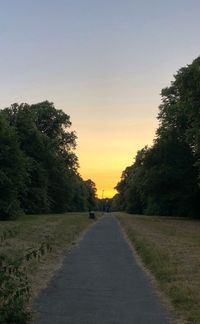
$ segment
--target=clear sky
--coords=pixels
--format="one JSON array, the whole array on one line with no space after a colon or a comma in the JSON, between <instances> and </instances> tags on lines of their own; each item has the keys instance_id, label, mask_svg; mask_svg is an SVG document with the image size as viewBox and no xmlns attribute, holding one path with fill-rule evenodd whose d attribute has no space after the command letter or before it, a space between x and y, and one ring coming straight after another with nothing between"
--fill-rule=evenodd
<instances>
[{"instance_id":1,"label":"clear sky","mask_svg":"<svg viewBox=\"0 0 200 324\"><path fill-rule=\"evenodd\" d=\"M157 127L157 115L161 89L169 84L175 72L181 67L189 63L200 54L200 0L41 0L0 0L0 107L2 108L14 102L23 102L34 103L46 100L54 102L56 107L62 109L71 116L73 127L78 136L77 154L80 162L80 172L84 179L91 178L95 181L100 197L104 188L104 196L112 196L114 187L119 179L123 169L132 163L136 152L146 144L151 144Z\"/></svg>"}]
</instances>

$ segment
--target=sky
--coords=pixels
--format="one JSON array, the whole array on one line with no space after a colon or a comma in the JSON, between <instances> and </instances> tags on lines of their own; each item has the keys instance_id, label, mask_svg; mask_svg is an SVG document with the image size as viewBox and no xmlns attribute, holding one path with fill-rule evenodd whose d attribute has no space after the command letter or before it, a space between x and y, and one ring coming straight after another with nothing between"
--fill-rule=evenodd
<instances>
[{"instance_id":1,"label":"sky","mask_svg":"<svg viewBox=\"0 0 200 324\"><path fill-rule=\"evenodd\" d=\"M99 197L110 197L115 193L114 188L120 178L122 171L133 162L137 151L147 144L151 146L158 123L156 118L161 101L160 94L162 88L168 86L179 68L191 63L200 53L200 18L200 0L194 0L40 0L0 0L0 107L3 108L15 102L37 103L46 100L54 102L56 108L64 110L71 117L72 129L76 131L78 137L76 153L79 159L80 173L84 179L90 178L96 183Z\"/></svg>"}]
</instances>

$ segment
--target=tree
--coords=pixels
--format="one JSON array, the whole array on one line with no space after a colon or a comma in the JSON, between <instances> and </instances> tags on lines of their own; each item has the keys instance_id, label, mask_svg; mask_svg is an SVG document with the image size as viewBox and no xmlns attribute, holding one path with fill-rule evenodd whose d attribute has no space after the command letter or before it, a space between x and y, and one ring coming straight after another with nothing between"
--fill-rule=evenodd
<instances>
[{"instance_id":1,"label":"tree","mask_svg":"<svg viewBox=\"0 0 200 324\"><path fill-rule=\"evenodd\" d=\"M15 130L0 112L0 219L4 220L15 217L22 212L20 204L20 198L26 189L26 183L28 179L28 160L20 149L19 143L17 137Z\"/></svg>"},{"instance_id":2,"label":"tree","mask_svg":"<svg viewBox=\"0 0 200 324\"><path fill-rule=\"evenodd\" d=\"M96 191L97 191L95 183L90 179L89 179L85 181L84 182L86 189L87 194L86 195L87 202L87 206L89 210L93 210L96 209L97 204L96 195Z\"/></svg>"},{"instance_id":3,"label":"tree","mask_svg":"<svg viewBox=\"0 0 200 324\"><path fill-rule=\"evenodd\" d=\"M147 151L149 150L146 145L144 148L138 151L136 156L135 161L132 165L126 168L122 173L121 181L117 184L116 188L120 194L117 198L118 202L124 210L128 212L138 214L143 213L145 206L146 200L143 194L143 184L144 170L143 166Z\"/></svg>"},{"instance_id":4,"label":"tree","mask_svg":"<svg viewBox=\"0 0 200 324\"><path fill-rule=\"evenodd\" d=\"M66 211L85 210L92 208L95 203L95 185L91 180L84 182L78 173L78 160L74 152L76 145L76 133L67 129L71 127L70 117L61 110L57 110L52 103L47 101L33 105L29 105L25 103L19 105L15 103L8 108L3 109L1 112L2 118L6 119L8 123L12 128L18 141L18 145L22 155L26 157L27 163L27 180L24 184L23 195L20 195L19 202L23 210L27 213L62 212Z\"/></svg>"},{"instance_id":5,"label":"tree","mask_svg":"<svg viewBox=\"0 0 200 324\"><path fill-rule=\"evenodd\" d=\"M153 146L149 148L146 147L137 153L135 163L123 172L121 180L116 187L119 193L118 201L125 210L135 213L144 213L154 215L171 215L194 216L199 217L200 208L199 204L200 194L200 188L198 182L200 178L200 56L193 63L179 70L175 76L175 80L171 84L171 86L162 90L162 102L158 116L159 124Z\"/></svg>"},{"instance_id":6,"label":"tree","mask_svg":"<svg viewBox=\"0 0 200 324\"><path fill-rule=\"evenodd\" d=\"M161 93L162 97L162 103L159 108L160 110L158 117L160 122L160 126L157 131L158 138L167 133L173 132L175 136L189 145L192 151L199 169L199 175L200 173L200 103L200 56L189 65L180 69L174 77L176 79L171 84L171 86L163 89Z\"/></svg>"},{"instance_id":7,"label":"tree","mask_svg":"<svg viewBox=\"0 0 200 324\"><path fill-rule=\"evenodd\" d=\"M143 194L146 199L146 205L144 213L152 215L167 215L190 216L194 216L199 213L199 208L197 202L200 197L199 189L197 183L197 170L194 166L194 159L190 149L187 143L180 142L177 138L166 138L156 142L154 146L147 152L144 164L145 174L143 180Z\"/></svg>"}]
</instances>

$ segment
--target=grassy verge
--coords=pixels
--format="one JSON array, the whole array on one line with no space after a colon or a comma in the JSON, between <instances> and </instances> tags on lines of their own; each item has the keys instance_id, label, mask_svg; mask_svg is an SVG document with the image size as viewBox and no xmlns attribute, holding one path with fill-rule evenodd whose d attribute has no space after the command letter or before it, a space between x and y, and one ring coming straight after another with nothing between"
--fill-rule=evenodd
<instances>
[{"instance_id":1,"label":"grassy verge","mask_svg":"<svg viewBox=\"0 0 200 324\"><path fill-rule=\"evenodd\" d=\"M0 258L4 263L9 264L21 259L27 254L27 251L36 251L40 248L42 244L47 244L52 248L48 250L44 248L39 253L39 258L37 254L33 257L25 259L24 264L31 290L31 300L37 295L40 290L46 286L55 271L61 266L63 258L67 251L69 252L71 248L77 241L80 236L93 222L88 217L88 213L65 213L67 214L51 215L26 215L15 221L4 222L0 222L0 239L1 243L0 250ZM10 276L16 275L16 269L13 273L7 274ZM33 256L37 252L33 252Z\"/></svg>"},{"instance_id":2,"label":"grassy verge","mask_svg":"<svg viewBox=\"0 0 200 324\"><path fill-rule=\"evenodd\" d=\"M116 218L117 217L131 242L140 256L143 262L155 277L159 287L169 299L173 306L177 315L177 323L200 323L200 222L193 220L181 219L169 217L155 217L130 215L123 213L115 213Z\"/></svg>"}]
</instances>

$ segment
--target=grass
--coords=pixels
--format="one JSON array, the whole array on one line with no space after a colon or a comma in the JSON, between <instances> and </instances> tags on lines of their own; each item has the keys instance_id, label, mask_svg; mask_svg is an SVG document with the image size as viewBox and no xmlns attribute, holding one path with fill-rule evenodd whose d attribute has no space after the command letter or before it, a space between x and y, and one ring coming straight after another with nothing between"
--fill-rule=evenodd
<instances>
[{"instance_id":1,"label":"grass","mask_svg":"<svg viewBox=\"0 0 200 324\"><path fill-rule=\"evenodd\" d=\"M26 264L29 279L31 286L31 291L32 299L37 295L39 291L47 285L54 272L60 267L65 254L70 251L71 247L75 244L80 236L93 222L88 217L88 213L65 213L67 214L51 215L29 215L23 216L19 219L14 221L0 221L0 239L1 243L0 250L0 257L5 256L9 263L17 259L23 257L29 248L37 249L43 242L48 242L52 249L51 253L45 253L39 261L36 259L31 260Z\"/></svg>"},{"instance_id":2,"label":"grass","mask_svg":"<svg viewBox=\"0 0 200 324\"><path fill-rule=\"evenodd\" d=\"M130 241L141 258L144 264L154 276L160 289L168 298L173 306L177 319L172 322L178 323L187 323L200 324L200 221L180 218L129 215L124 213L115 213L126 233Z\"/></svg>"}]
</instances>

